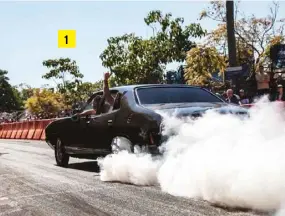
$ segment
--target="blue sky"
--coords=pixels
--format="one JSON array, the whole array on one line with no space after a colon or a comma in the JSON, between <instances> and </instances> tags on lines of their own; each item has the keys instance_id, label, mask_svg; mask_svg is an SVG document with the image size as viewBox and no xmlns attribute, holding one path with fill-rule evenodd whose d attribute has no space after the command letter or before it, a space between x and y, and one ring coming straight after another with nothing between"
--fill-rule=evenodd
<instances>
[{"instance_id":1,"label":"blue sky","mask_svg":"<svg viewBox=\"0 0 285 216\"><path fill-rule=\"evenodd\" d=\"M1 31L0 48L0 68L9 71L9 77L12 84L27 83L33 86L38 87L49 82L40 77L47 71L42 65L42 61L51 58L68 57L77 61L81 71L84 75L84 80L93 82L102 78L103 72L107 70L102 66L99 56L107 44L107 38L133 32L144 37L150 36L152 32L143 22L144 18L150 10L161 10L164 12L170 12L175 16L179 16L184 17L186 23L198 22L199 12L208 6L208 1L187 2L183 1L164 2L160 1L154 2L147 1L143 2L121 2L117 1L113 2L100 2L96 1L92 2L0 2L0 27ZM57 46L57 31L60 29L75 29L77 32L77 47L74 49L59 49ZM263 1L259 2L242 1L240 7L247 15L254 14L258 16L264 16L268 14L270 2ZM201 21L203 27L209 30L215 28L216 22L208 20ZM280 15L285 9L285 2L280 2ZM168 67L172 67L176 68L176 64Z\"/></svg>"}]
</instances>

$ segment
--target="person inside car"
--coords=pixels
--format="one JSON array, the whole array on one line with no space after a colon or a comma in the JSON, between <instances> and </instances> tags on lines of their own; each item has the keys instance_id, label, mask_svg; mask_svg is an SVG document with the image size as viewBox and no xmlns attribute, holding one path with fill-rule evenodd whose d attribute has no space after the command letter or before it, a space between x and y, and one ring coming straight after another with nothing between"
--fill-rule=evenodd
<instances>
[{"instance_id":1,"label":"person inside car","mask_svg":"<svg viewBox=\"0 0 285 216\"><path fill-rule=\"evenodd\" d=\"M113 107L114 103L115 100L111 94L108 81L109 81L110 73L108 72L104 74L104 77L103 96L97 95L93 100L92 104L92 108L89 109L75 115L74 118L76 119L79 117L90 115L94 115L103 113L107 113L111 111Z\"/></svg>"},{"instance_id":2,"label":"person inside car","mask_svg":"<svg viewBox=\"0 0 285 216\"><path fill-rule=\"evenodd\" d=\"M99 105L102 98L102 97L98 95L93 99L92 103L92 107L91 108L80 113L75 114L72 118L72 119L76 120L80 117L91 115L95 115L96 114L98 109L99 109Z\"/></svg>"}]
</instances>

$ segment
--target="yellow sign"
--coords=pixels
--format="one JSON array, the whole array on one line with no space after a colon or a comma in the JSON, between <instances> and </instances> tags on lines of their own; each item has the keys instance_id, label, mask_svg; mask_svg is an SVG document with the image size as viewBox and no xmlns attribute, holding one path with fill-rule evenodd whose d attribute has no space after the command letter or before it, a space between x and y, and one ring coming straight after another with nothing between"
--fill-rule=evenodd
<instances>
[{"instance_id":1,"label":"yellow sign","mask_svg":"<svg viewBox=\"0 0 285 216\"><path fill-rule=\"evenodd\" d=\"M76 46L76 30L58 30L58 48L75 48Z\"/></svg>"}]
</instances>

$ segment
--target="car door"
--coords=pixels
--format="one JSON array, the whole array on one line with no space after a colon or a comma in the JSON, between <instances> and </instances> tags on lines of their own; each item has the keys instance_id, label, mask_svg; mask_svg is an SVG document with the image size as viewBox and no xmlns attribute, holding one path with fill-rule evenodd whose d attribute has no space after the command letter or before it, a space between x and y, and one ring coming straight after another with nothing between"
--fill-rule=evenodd
<instances>
[{"instance_id":1,"label":"car door","mask_svg":"<svg viewBox=\"0 0 285 216\"><path fill-rule=\"evenodd\" d=\"M64 119L58 120L61 121L59 125L60 125L58 131L60 135L59 135L61 139L66 147L72 147L70 148L76 147L79 145L81 134L80 126L79 121L75 121L71 119L73 118L66 118Z\"/></svg>"},{"instance_id":2,"label":"car door","mask_svg":"<svg viewBox=\"0 0 285 216\"><path fill-rule=\"evenodd\" d=\"M88 103L79 116L76 119L75 115L65 120L67 121L65 125L64 124L65 136L65 140L67 140L66 145L68 147L68 151L72 152L73 153L82 153L82 150L85 146L87 133L86 129L88 125L87 126L87 122L90 117L87 115L81 115L86 111L92 109L92 103Z\"/></svg>"},{"instance_id":3,"label":"car door","mask_svg":"<svg viewBox=\"0 0 285 216\"><path fill-rule=\"evenodd\" d=\"M90 114L89 111L92 110L93 110L93 101L96 96L101 95L102 95L102 92L99 92L95 94L87 101L89 101L81 114L81 116L78 122L79 128L80 137L77 138L78 142L79 141L77 145L80 149L80 153L85 154L85 153L88 154L93 152L89 150L90 146L90 143L97 143L97 140L95 140L91 139L90 134L93 134L94 136L98 136L96 135L99 134L98 130L93 131L92 126L94 123L95 114Z\"/></svg>"},{"instance_id":4,"label":"car door","mask_svg":"<svg viewBox=\"0 0 285 216\"><path fill-rule=\"evenodd\" d=\"M115 120L116 115L119 109L119 106L116 106L117 103L120 104L117 100L120 100L120 96L118 95L119 97L115 99L114 107L113 108L110 112L101 114L96 116L96 115L92 117L90 122L89 125L88 131L88 135L89 141L88 139L89 145L88 143L89 148L100 150L110 150L111 148L111 143L114 136L113 124Z\"/></svg>"},{"instance_id":5,"label":"car door","mask_svg":"<svg viewBox=\"0 0 285 216\"><path fill-rule=\"evenodd\" d=\"M112 123L114 119L114 113L109 113L103 114L96 116L92 116L89 123L88 124L87 133L88 133L87 137L87 140L88 138L86 147L97 151L103 150L109 150L110 145L112 140Z\"/></svg>"}]
</instances>

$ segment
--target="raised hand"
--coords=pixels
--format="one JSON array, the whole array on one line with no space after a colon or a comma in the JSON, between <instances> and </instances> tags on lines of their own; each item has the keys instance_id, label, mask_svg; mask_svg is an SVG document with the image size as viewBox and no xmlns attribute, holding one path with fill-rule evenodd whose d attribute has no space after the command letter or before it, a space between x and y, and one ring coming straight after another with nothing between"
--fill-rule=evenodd
<instances>
[{"instance_id":1,"label":"raised hand","mask_svg":"<svg viewBox=\"0 0 285 216\"><path fill-rule=\"evenodd\" d=\"M104 74L104 80L108 80L110 76L110 74L111 73L107 72Z\"/></svg>"}]
</instances>

